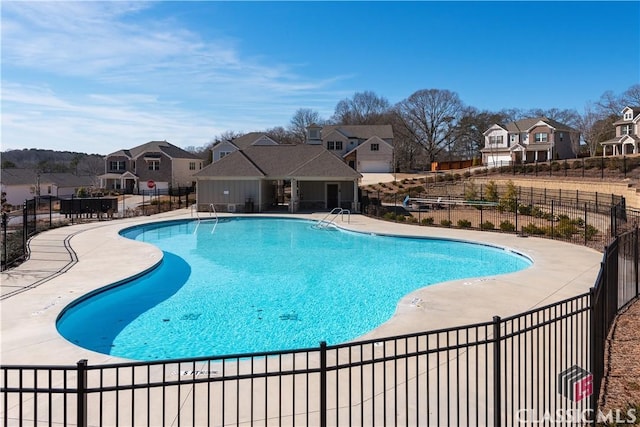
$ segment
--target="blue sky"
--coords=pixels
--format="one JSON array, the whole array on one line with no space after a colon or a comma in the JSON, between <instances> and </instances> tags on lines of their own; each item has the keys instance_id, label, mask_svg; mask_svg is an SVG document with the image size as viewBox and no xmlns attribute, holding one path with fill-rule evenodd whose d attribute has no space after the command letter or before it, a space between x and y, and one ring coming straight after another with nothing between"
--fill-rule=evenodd
<instances>
[{"instance_id":1,"label":"blue sky","mask_svg":"<svg viewBox=\"0 0 640 427\"><path fill-rule=\"evenodd\" d=\"M2 150L36 148L104 154L156 140L167 140L181 147L202 147L224 131L251 131L287 125L298 108L312 108L328 119L339 101L368 89L396 104L420 89L446 89L456 92L466 105L495 111L505 108L572 108L581 113L587 102L596 101L607 89L619 94L640 81L640 2L519 2L430 2L232 2L130 2L122 1L34 2L2 1L2 129Z\"/></svg>"}]
</instances>

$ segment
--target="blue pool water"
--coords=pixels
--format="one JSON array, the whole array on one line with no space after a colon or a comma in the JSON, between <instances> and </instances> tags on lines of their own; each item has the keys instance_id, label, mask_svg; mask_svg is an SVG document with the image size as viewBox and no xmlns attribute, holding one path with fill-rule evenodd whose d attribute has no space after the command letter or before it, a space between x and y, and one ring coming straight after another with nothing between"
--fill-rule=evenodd
<instances>
[{"instance_id":1,"label":"blue pool water","mask_svg":"<svg viewBox=\"0 0 640 427\"><path fill-rule=\"evenodd\" d=\"M269 218L235 218L221 221L213 231L214 223L186 221L144 225L122 231L125 237L153 244L164 251L164 259L158 268L125 284L96 293L65 310L58 321L58 330L68 340L80 346L102 353L137 360L151 360L277 350L317 346L320 341L334 344L351 340L377 327L392 316L400 299L415 289L446 280L501 274L520 270L530 265L530 261L509 251L482 245L435 239L389 237L329 229L317 230L310 221Z\"/></svg>"}]
</instances>

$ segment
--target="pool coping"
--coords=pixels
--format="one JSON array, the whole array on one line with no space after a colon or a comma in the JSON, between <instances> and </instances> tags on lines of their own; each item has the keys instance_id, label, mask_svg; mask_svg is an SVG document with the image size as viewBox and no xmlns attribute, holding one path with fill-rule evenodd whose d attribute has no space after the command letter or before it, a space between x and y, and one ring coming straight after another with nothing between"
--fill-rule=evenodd
<instances>
[{"instance_id":1,"label":"pool coping","mask_svg":"<svg viewBox=\"0 0 640 427\"><path fill-rule=\"evenodd\" d=\"M123 281L155 266L161 260L162 252L152 245L120 237L119 230L144 223L193 219L189 211L182 210L158 215L70 226L41 233L32 240L30 259L17 269L2 273L2 286L23 286L25 290L0 302L2 324L0 328L0 363L5 364L45 365L58 364L71 365L82 359L88 359L90 365L130 361L94 352L73 345L58 334L54 323L64 307L80 297L101 287ZM427 237L450 239L507 248L535 261L528 269L504 275L456 280L436 284L415 290L398 301L395 313L391 319L358 339L371 339L488 321L495 315L506 317L587 292L594 284L600 268L601 253L589 248L558 241L531 237L524 238L509 234L420 226L383 221L360 215L353 215L335 221L339 227L353 231L386 235ZM280 217L319 220L327 213L310 214L257 215L225 214L220 216ZM65 258L62 249L65 241L74 255Z\"/></svg>"}]
</instances>

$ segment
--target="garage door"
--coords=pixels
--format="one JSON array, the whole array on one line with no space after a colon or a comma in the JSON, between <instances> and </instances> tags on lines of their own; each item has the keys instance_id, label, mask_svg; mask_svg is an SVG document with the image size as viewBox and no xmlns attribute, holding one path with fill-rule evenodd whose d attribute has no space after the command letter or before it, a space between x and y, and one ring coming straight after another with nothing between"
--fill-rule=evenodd
<instances>
[{"instance_id":1,"label":"garage door","mask_svg":"<svg viewBox=\"0 0 640 427\"><path fill-rule=\"evenodd\" d=\"M385 161L360 161L360 168L359 172L364 173L385 173L392 172L389 162Z\"/></svg>"},{"instance_id":2,"label":"garage door","mask_svg":"<svg viewBox=\"0 0 640 427\"><path fill-rule=\"evenodd\" d=\"M506 165L510 164L511 160L511 156L509 155L489 155L487 158L487 165L490 166L497 166Z\"/></svg>"}]
</instances>

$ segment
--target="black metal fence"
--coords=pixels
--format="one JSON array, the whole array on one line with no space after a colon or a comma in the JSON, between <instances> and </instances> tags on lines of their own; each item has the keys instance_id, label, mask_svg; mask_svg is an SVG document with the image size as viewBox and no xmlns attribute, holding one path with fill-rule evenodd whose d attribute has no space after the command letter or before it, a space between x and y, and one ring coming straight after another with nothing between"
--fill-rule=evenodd
<instances>
[{"instance_id":1,"label":"black metal fence","mask_svg":"<svg viewBox=\"0 0 640 427\"><path fill-rule=\"evenodd\" d=\"M193 187L173 187L166 189L144 190L140 192L142 198L140 203L127 206L123 200L121 208L117 197L74 197L63 199L55 197L41 197L25 200L22 210L9 213L3 212L0 224L0 233L1 239L0 272L12 267L27 259L29 253L28 240L38 233L49 229L79 222L108 220L126 217L155 214L185 207L194 201L191 197L194 193Z\"/></svg>"},{"instance_id":2,"label":"black metal fence","mask_svg":"<svg viewBox=\"0 0 640 427\"><path fill-rule=\"evenodd\" d=\"M476 185L464 183L452 184L442 183L438 185L408 187L404 192L384 195L371 192L364 194L362 207L363 213L393 221L421 225L506 232L550 238L593 247L599 250L619 235L640 223L640 211L625 208L625 199L619 196L594 192L555 190L498 185Z\"/></svg>"},{"instance_id":3,"label":"black metal fence","mask_svg":"<svg viewBox=\"0 0 640 427\"><path fill-rule=\"evenodd\" d=\"M0 366L3 425L151 426L164 425L196 425L200 426L247 425L461 425L506 426L520 423L550 425L558 423L584 424L598 420L598 395L605 372L605 341L618 310L638 297L638 257L639 235L637 228L618 238L605 249L600 273L591 292L519 314L476 324L373 340L289 351L161 361L89 366L83 359L74 366Z\"/></svg>"}]
</instances>

